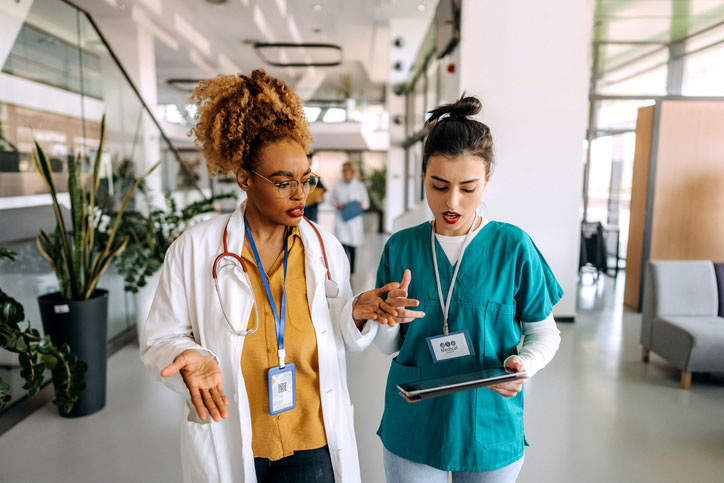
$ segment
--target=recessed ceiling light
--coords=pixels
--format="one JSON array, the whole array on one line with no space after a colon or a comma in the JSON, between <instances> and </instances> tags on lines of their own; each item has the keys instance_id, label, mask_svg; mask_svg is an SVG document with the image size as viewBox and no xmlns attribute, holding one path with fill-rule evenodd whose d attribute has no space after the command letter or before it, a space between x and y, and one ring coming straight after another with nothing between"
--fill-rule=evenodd
<instances>
[{"instance_id":1,"label":"recessed ceiling light","mask_svg":"<svg viewBox=\"0 0 724 483\"><path fill-rule=\"evenodd\" d=\"M313 9L318 12L322 10L322 5L318 3L316 3L315 5L314 3Z\"/></svg>"},{"instance_id":2,"label":"recessed ceiling light","mask_svg":"<svg viewBox=\"0 0 724 483\"><path fill-rule=\"evenodd\" d=\"M418 11L423 12L425 11L426 7L424 4L420 3L417 7Z\"/></svg>"}]
</instances>

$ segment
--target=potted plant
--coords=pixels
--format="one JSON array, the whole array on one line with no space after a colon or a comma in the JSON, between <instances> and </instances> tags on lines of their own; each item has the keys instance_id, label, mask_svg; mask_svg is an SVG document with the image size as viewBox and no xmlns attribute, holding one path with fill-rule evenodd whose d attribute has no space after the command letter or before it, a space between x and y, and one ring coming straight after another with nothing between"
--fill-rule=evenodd
<instances>
[{"instance_id":1,"label":"potted plant","mask_svg":"<svg viewBox=\"0 0 724 483\"><path fill-rule=\"evenodd\" d=\"M66 343L59 347L50 340L49 336L41 336L37 329L33 329L28 320L26 329L21 328L25 318L23 305L0 289L0 347L17 354L21 370L21 376L26 381L22 388L28 391L28 396L33 396L39 391L44 380L44 375L46 368L51 371L55 389L55 398L52 402L66 413L70 412L84 386L84 374L87 368L85 362L79 360ZM0 378L0 411L11 398L9 392L11 387ZM0 259L7 258L13 261L15 253L0 247Z\"/></svg>"},{"instance_id":2,"label":"potted plant","mask_svg":"<svg viewBox=\"0 0 724 483\"><path fill-rule=\"evenodd\" d=\"M135 307L138 336L141 337L144 325L158 282L160 271L166 252L174 240L200 215L215 211L214 203L218 200L237 197L232 193L222 194L194 202L180 209L172 196L169 192L166 196L167 209L152 210L147 216L137 211L125 211L117 233L130 239L126 248L115 260L115 265L118 271L124 278L126 290L135 294Z\"/></svg>"},{"instance_id":3,"label":"potted plant","mask_svg":"<svg viewBox=\"0 0 724 483\"><path fill-rule=\"evenodd\" d=\"M386 182L387 174L386 167L373 170L367 182L369 193L375 205L381 210L383 209L385 197L386 197Z\"/></svg>"},{"instance_id":4,"label":"potted plant","mask_svg":"<svg viewBox=\"0 0 724 483\"><path fill-rule=\"evenodd\" d=\"M99 225L105 221L97 204L97 194L100 178L101 156L103 151L105 128L105 115L101 122L99 146L92 164L88 189L81 182L82 157L68 157L68 188L71 218L69 227L62 216L53 179L50 161L36 140L33 155L33 159L37 170L41 175L51 196L57 227L52 235L41 230L35 240L41 253L49 262L56 276L60 291L38 297L41 318L45 332L58 345L68 344L73 352L89 366L86 375L86 386L79 396L77 403L67 416L72 417L84 416L98 411L105 406L106 386L108 291L96 288L100 278L112 261L127 245L128 237L116 236L122 214L143 177L126 192L108 235L104 237L99 236ZM149 172L158 167L158 162Z\"/></svg>"},{"instance_id":5,"label":"potted plant","mask_svg":"<svg viewBox=\"0 0 724 483\"><path fill-rule=\"evenodd\" d=\"M345 121L351 121L356 106L356 102L353 96L352 76L348 73L340 75L340 82L338 88L339 93L345 102Z\"/></svg>"}]
</instances>

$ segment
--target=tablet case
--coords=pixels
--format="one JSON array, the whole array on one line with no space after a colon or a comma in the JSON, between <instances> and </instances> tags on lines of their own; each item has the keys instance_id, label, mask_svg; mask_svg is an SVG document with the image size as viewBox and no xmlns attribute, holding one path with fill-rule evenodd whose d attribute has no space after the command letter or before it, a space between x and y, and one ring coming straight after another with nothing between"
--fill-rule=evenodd
<instances>
[{"instance_id":1,"label":"tablet case","mask_svg":"<svg viewBox=\"0 0 724 483\"><path fill-rule=\"evenodd\" d=\"M357 217L361 215L363 211L357 201L353 201L345 204L341 211L341 216L345 222Z\"/></svg>"}]
</instances>

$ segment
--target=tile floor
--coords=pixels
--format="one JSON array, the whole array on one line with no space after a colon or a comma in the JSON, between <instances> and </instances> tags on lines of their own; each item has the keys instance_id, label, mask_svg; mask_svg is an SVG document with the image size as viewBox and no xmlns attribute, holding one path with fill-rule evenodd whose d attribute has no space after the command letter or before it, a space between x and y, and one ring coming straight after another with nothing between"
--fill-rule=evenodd
<instances>
[{"instance_id":1,"label":"tile floor","mask_svg":"<svg viewBox=\"0 0 724 483\"><path fill-rule=\"evenodd\" d=\"M695 376L691 391L679 390L679 373L654 354L649 364L641 363L638 336L641 316L622 307L623 273L617 281L604 276L595 286L587 275L578 292L578 311L575 324L561 324L562 345L554 361L526 385L526 435L531 444L518 482L724 482L724 374ZM182 403L174 393L152 380L139 362L136 345L129 345L110 358L108 406L97 414L77 420L62 419L50 404L39 410L0 437L0 483L29 482L180 482L178 424ZM355 415L364 482L383 482L380 442L374 433L381 413L384 382L389 360L372 347L361 354L348 355L350 393L357 409ZM384 238L373 236L358 255L360 271L353 279L356 290L368 289L374 282L374 272Z\"/></svg>"}]
</instances>

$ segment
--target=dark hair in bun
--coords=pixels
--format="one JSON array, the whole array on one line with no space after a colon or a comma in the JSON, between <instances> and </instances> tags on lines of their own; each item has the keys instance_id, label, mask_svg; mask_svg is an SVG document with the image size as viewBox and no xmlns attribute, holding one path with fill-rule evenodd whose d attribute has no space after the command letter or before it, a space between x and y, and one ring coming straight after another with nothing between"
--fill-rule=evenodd
<instances>
[{"instance_id":1,"label":"dark hair in bun","mask_svg":"<svg viewBox=\"0 0 724 483\"><path fill-rule=\"evenodd\" d=\"M494 165L494 152L492 136L488 126L474 119L467 118L478 114L483 106L478 98L463 94L457 102L440 106L430 111L430 117L424 125L430 129L425 141L423 151L422 169L425 174L429 158L434 155L443 155L449 157L468 155L480 157L484 161L486 168L486 175L491 176Z\"/></svg>"}]
</instances>

